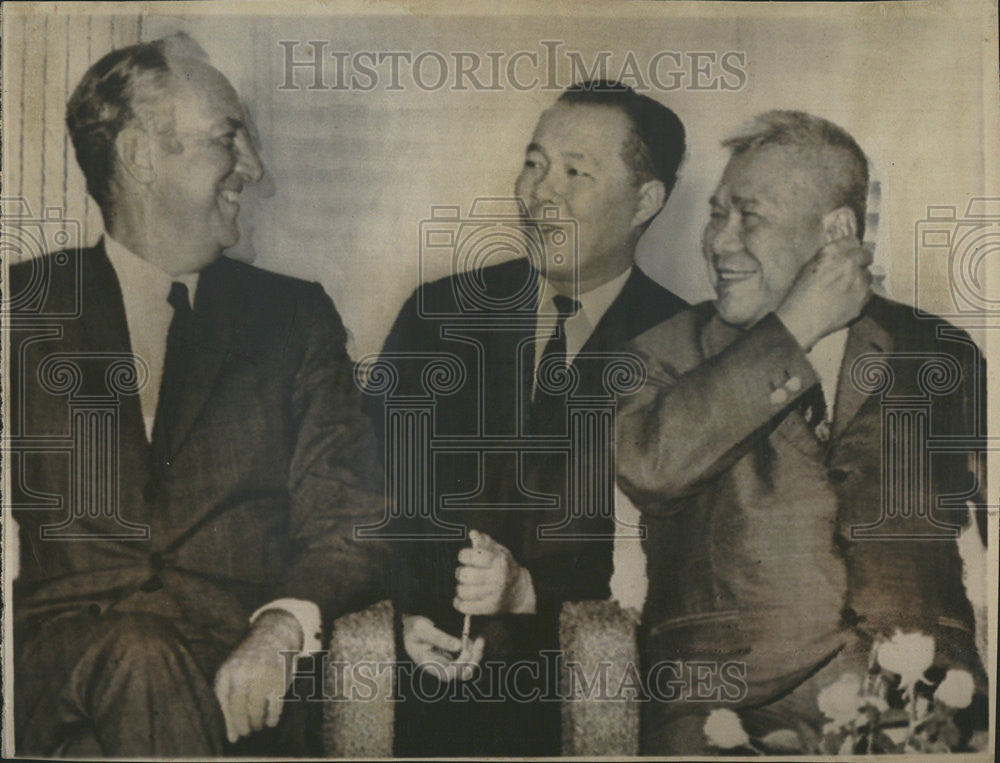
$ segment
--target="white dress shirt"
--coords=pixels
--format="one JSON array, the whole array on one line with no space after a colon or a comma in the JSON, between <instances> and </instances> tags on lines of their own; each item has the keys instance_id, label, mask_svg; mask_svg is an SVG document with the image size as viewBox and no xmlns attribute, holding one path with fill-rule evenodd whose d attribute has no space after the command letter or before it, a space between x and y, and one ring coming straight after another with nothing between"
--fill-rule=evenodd
<instances>
[{"instance_id":1,"label":"white dress shirt","mask_svg":"<svg viewBox=\"0 0 1000 763\"><path fill-rule=\"evenodd\" d=\"M610 583L612 598L618 601L623 608L632 609L636 615L640 612L646 595L646 584L645 558L638 535L638 529L641 524L640 513L616 483L614 492L615 536L613 544L613 572ZM596 288L577 296L580 306L577 312L565 320L567 363L571 363L590 337L601 319L620 294L633 270L629 268L620 275ZM555 331L557 313L553 301L555 290L540 275L538 304L540 315L536 331L535 368L539 365L545 346Z\"/></svg>"},{"instance_id":2,"label":"white dress shirt","mask_svg":"<svg viewBox=\"0 0 1000 763\"><path fill-rule=\"evenodd\" d=\"M104 239L105 250L117 277L124 305L127 325L133 355L137 358L136 365L145 364L148 370L148 378L139 393L147 440L151 441L165 358L167 337L174 310L167 300L173 282L181 282L187 286L189 299L193 308L200 274L198 272L180 275L169 274L129 250L106 233ZM259 608L250 618L251 623L263 612L272 609L281 609L293 615L299 621L304 638L302 653L318 652L321 648L321 619L318 605L310 601L295 599L279 599Z\"/></svg>"},{"instance_id":3,"label":"white dress shirt","mask_svg":"<svg viewBox=\"0 0 1000 763\"><path fill-rule=\"evenodd\" d=\"M144 365L148 371L147 382L138 390L147 439L151 441L165 358L167 334L175 311L167 300L173 281L181 282L187 286L189 299L193 308L199 276L198 272L177 276L167 273L129 250L106 233L104 238L105 250L117 277L123 301L132 351L138 366Z\"/></svg>"},{"instance_id":4,"label":"white dress shirt","mask_svg":"<svg viewBox=\"0 0 1000 763\"><path fill-rule=\"evenodd\" d=\"M820 381L826 404L827 412L826 421L832 422L835 408L837 388L844 356L848 334L848 328L843 328L828 335L819 340L807 354L807 358L818 376Z\"/></svg>"},{"instance_id":5,"label":"white dress shirt","mask_svg":"<svg viewBox=\"0 0 1000 763\"><path fill-rule=\"evenodd\" d=\"M571 364L589 338L604 315L620 294L632 271L631 266L619 275L591 290L575 296L580 305L578 311L567 318L564 324L566 338L567 364ZM538 288L538 308L539 318L536 329L535 356L535 368L538 367L547 342L554 336L557 323L556 317L557 313L553 300L558 293L543 276L539 273Z\"/></svg>"}]
</instances>

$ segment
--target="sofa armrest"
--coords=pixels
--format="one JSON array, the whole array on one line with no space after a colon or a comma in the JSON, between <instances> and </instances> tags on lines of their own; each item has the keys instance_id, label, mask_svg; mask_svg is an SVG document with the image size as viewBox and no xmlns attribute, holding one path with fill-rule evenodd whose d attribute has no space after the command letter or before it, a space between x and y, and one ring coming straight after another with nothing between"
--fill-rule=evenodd
<instances>
[{"instance_id":1,"label":"sofa armrest","mask_svg":"<svg viewBox=\"0 0 1000 763\"><path fill-rule=\"evenodd\" d=\"M630 756L639 754L639 704L633 687L638 676L638 653L636 639L637 617L612 600L568 602L563 605L560 616L560 640L564 658L560 675L560 693L564 698L562 713L562 754L568 756Z\"/></svg>"},{"instance_id":2,"label":"sofa armrest","mask_svg":"<svg viewBox=\"0 0 1000 763\"><path fill-rule=\"evenodd\" d=\"M326 699L323 715L323 746L328 756L340 758L387 758L392 756L394 725L394 672L396 656L393 629L393 607L387 599L362 611L343 616L334 622L327 662L324 672L324 691Z\"/></svg>"}]
</instances>

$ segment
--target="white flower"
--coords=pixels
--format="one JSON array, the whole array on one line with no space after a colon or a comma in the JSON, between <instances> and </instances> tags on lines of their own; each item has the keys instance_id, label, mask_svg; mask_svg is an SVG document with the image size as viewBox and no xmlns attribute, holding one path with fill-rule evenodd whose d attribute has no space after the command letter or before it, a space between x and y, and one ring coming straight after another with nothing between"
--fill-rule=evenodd
<instances>
[{"instance_id":1,"label":"white flower","mask_svg":"<svg viewBox=\"0 0 1000 763\"><path fill-rule=\"evenodd\" d=\"M709 713L704 726L704 733L710 744L721 749L729 749L750 744L749 737L743 728L739 716L731 710L725 709L715 709Z\"/></svg>"},{"instance_id":2,"label":"white flower","mask_svg":"<svg viewBox=\"0 0 1000 763\"><path fill-rule=\"evenodd\" d=\"M933 637L917 632L904 634L898 628L890 640L879 644L876 649L877 662L883 669L900 675L902 687L910 687L923 677L924 672L930 667L933 661L935 648Z\"/></svg>"},{"instance_id":3,"label":"white flower","mask_svg":"<svg viewBox=\"0 0 1000 763\"><path fill-rule=\"evenodd\" d=\"M961 669L952 669L947 671L943 680L934 693L934 698L955 709L961 709L967 707L971 703L974 691L974 681L970 673Z\"/></svg>"},{"instance_id":4,"label":"white flower","mask_svg":"<svg viewBox=\"0 0 1000 763\"><path fill-rule=\"evenodd\" d=\"M831 719L834 729L845 725L856 718L858 712L864 703L859 695L862 682L860 676L853 673L843 673L835 683L829 685L819 692L817 699L818 706L825 716Z\"/></svg>"}]
</instances>

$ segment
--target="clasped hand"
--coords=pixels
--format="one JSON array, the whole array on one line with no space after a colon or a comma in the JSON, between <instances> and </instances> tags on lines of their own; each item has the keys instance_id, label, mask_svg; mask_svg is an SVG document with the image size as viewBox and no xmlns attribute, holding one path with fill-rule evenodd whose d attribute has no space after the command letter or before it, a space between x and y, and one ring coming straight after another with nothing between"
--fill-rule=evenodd
<instances>
[{"instance_id":1,"label":"clasped hand","mask_svg":"<svg viewBox=\"0 0 1000 763\"><path fill-rule=\"evenodd\" d=\"M507 548L484 533L470 530L473 547L460 550L455 576L457 583L453 606L464 615L491 615L503 613L534 613L536 598L530 573L518 564ZM421 669L429 672L442 681L469 680L482 659L485 644L482 636L468 643L437 628L429 618L415 615L404 615L402 619L404 648L412 661Z\"/></svg>"},{"instance_id":2,"label":"clasped hand","mask_svg":"<svg viewBox=\"0 0 1000 763\"><path fill-rule=\"evenodd\" d=\"M523 614L534 613L536 598L530 573L518 564L507 548L484 533L471 529L470 535L473 545L460 551L455 575L458 584L453 604L456 610L466 615Z\"/></svg>"}]
</instances>

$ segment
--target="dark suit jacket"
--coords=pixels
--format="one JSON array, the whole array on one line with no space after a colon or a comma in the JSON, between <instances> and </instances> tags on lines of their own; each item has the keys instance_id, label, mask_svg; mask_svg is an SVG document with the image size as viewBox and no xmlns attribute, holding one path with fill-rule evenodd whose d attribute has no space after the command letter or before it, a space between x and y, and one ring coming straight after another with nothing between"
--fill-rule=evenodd
<instances>
[{"instance_id":1,"label":"dark suit jacket","mask_svg":"<svg viewBox=\"0 0 1000 763\"><path fill-rule=\"evenodd\" d=\"M383 347L384 359L395 353L432 352L454 354L467 372L466 383L453 394L439 396L434 413L434 428L437 435L510 437L517 444L543 427L565 436L565 398L551 397L544 402L544 416L530 405L535 348L537 273L523 258L480 270L482 300L468 300L468 282L458 275L421 286L404 305ZM482 455L472 446L465 446L463 452L438 455L435 472L435 495L464 494L460 507L440 512L440 518L486 532L509 548L517 560L531 571L541 611L555 611L564 600L608 597L611 568L611 543L588 541L536 541L535 528L540 524L555 524L566 514L566 508L538 509L540 493L554 501L565 501L566 459L540 454L520 458L511 453L494 452ZM452 608L458 551L464 542L440 540L429 542L400 542L394 554L394 597L398 610L428 615L441 628L458 633L463 617ZM579 393L599 388L607 359L585 360L586 354L618 351L628 340L670 316L687 304L636 268L572 364L580 374ZM421 365L405 360L397 361L400 379L397 393L411 393L419 389ZM371 397L366 404L382 434L382 399ZM591 521L590 528L612 531L610 519Z\"/></svg>"},{"instance_id":2,"label":"dark suit jacket","mask_svg":"<svg viewBox=\"0 0 1000 763\"><path fill-rule=\"evenodd\" d=\"M960 526L967 515L964 498L986 488L969 468L969 454L982 431L985 377L979 353L967 335L938 319L917 319L911 308L875 297L849 331L830 438L825 444L811 431L797 408L801 397L819 381L804 353L774 314L744 332L725 325L707 302L676 316L638 338L633 346L649 364L649 384L621 408L618 427L620 484L640 508L650 531L645 545L650 579L642 632L646 660L733 660L747 665L748 704L769 701L797 683L853 638L864 644L895 629L920 630L936 637L940 658L968 667L982 679L973 639L974 621L961 579L962 568L954 540L931 537L942 532L924 517L899 512L863 538L864 527L878 525L884 506L913 507L892 490L917 490L921 446L884 465L895 477L883 478L883 449L913 443L919 417L891 407L930 404L929 436L959 438L957 452L933 454L923 495L935 520ZM935 505L949 495L955 511ZM939 364L933 374L921 369L928 360Z\"/></svg>"},{"instance_id":3,"label":"dark suit jacket","mask_svg":"<svg viewBox=\"0 0 1000 763\"><path fill-rule=\"evenodd\" d=\"M222 258L201 273L194 310L196 343L187 384L168 427L173 450L155 464L146 436L134 379L112 367L131 351L122 300L114 272L100 243L95 249L59 253L11 268L12 499L21 537L20 575L15 584L15 616L29 638L34 619L89 607L95 612L110 607L156 612L174 618L186 634L230 649L243 634L251 611L280 596L317 601L326 620L379 598L384 583L377 546L353 541L353 525L380 517L370 426L360 411L341 321L321 287ZM61 448L81 422L69 415L73 405L99 409L110 391L113 422L98 438ZM87 515L86 507L101 490L117 491L119 518ZM88 472L106 439L118 464L103 482ZM114 539L124 533L122 521L148 530L148 538ZM85 507L69 529L51 530L69 516L74 505ZM59 540L59 532L82 534L80 540Z\"/></svg>"}]
</instances>

